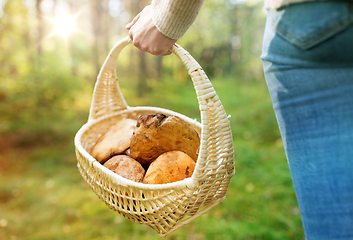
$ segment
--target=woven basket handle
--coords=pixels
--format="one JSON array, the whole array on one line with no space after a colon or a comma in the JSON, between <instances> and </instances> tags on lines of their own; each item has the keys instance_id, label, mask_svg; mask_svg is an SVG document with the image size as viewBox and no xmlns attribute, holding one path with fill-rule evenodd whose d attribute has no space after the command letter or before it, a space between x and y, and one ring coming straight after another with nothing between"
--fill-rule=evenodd
<instances>
[{"instance_id":1,"label":"woven basket handle","mask_svg":"<svg viewBox=\"0 0 353 240\"><path fill-rule=\"evenodd\" d=\"M117 82L116 71L116 61L122 49L126 47L131 41L129 37L123 39L112 48L103 65L98 75L93 94L90 110L88 121L95 120L101 117L113 114L120 111L129 108L120 90L119 86Z\"/></svg>"},{"instance_id":2,"label":"woven basket handle","mask_svg":"<svg viewBox=\"0 0 353 240\"><path fill-rule=\"evenodd\" d=\"M202 127L200 139L201 140L199 154L196 166L192 178L195 184L199 184L202 183L204 188L214 188L223 191L222 186L214 183L228 175L228 179L235 174L234 163L234 159L233 138L228 117L219 98L206 74L198 63L188 52L178 45L176 43L171 50L184 64L193 82L198 99L201 118L201 123ZM211 180L205 183L205 179Z\"/></svg>"}]
</instances>

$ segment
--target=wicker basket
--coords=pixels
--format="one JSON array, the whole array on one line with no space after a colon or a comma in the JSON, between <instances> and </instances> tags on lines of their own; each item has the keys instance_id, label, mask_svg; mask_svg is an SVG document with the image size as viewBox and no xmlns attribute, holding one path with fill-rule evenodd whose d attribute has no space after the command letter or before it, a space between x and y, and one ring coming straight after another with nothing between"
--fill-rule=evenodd
<instances>
[{"instance_id":1,"label":"wicker basket","mask_svg":"<svg viewBox=\"0 0 353 240\"><path fill-rule=\"evenodd\" d=\"M198 98L201 117L201 123L176 112L161 108L151 107L130 107L126 103L117 84L115 68L117 57L124 47L130 44L131 40L127 37L117 44L111 51L101 69L95 87L88 120L77 133L75 137L75 143L78 169L85 180L100 199L106 203L109 207L134 222L145 224L154 229L163 237L205 213L225 200L225 196L231 179L235 171L234 167L233 144L229 121L221 103L211 83L198 63L184 49L177 45L172 48L173 53L181 60L186 67L193 82ZM136 119L143 114L154 114L158 112L167 115L175 115L180 117L191 124L200 133L200 148L197 163L192 177L173 183L153 185L133 182L118 175L105 168L89 154L90 150L102 133L111 125L120 119L129 118Z\"/></svg>"}]
</instances>

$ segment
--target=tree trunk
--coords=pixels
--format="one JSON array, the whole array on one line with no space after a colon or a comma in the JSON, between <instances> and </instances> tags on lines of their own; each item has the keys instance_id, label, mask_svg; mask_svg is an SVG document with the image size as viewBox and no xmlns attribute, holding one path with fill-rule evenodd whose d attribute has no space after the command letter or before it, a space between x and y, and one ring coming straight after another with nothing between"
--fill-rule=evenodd
<instances>
[{"instance_id":1,"label":"tree trunk","mask_svg":"<svg viewBox=\"0 0 353 240\"><path fill-rule=\"evenodd\" d=\"M148 74L147 71L147 66L146 57L145 53L141 52L140 51L138 55L139 59L139 64L138 89L138 96L141 97L148 91L147 85L146 83ZM131 3L131 13L134 18L144 7L147 3L147 1L145 0L132 0Z\"/></svg>"},{"instance_id":2,"label":"tree trunk","mask_svg":"<svg viewBox=\"0 0 353 240\"><path fill-rule=\"evenodd\" d=\"M93 59L96 71L96 75L98 74L101 66L101 63L99 57L99 53L101 49L101 37L102 8L102 1L100 0L91 0L91 8L92 20L93 36L94 40L93 55Z\"/></svg>"},{"instance_id":3,"label":"tree trunk","mask_svg":"<svg viewBox=\"0 0 353 240\"><path fill-rule=\"evenodd\" d=\"M146 54L140 51L139 54L139 68L138 87L138 96L141 97L148 91L148 88L146 83L147 79L147 69L146 58Z\"/></svg>"},{"instance_id":4,"label":"tree trunk","mask_svg":"<svg viewBox=\"0 0 353 240\"><path fill-rule=\"evenodd\" d=\"M156 70L155 68L156 74L156 80L160 80L162 77L162 66L163 56L157 56L156 59Z\"/></svg>"},{"instance_id":5,"label":"tree trunk","mask_svg":"<svg viewBox=\"0 0 353 240\"><path fill-rule=\"evenodd\" d=\"M36 1L37 19L37 27L38 31L37 46L37 52L38 56L41 56L42 54L42 49L43 31L43 15L40 7L42 0L38 0Z\"/></svg>"},{"instance_id":6,"label":"tree trunk","mask_svg":"<svg viewBox=\"0 0 353 240\"><path fill-rule=\"evenodd\" d=\"M111 47L110 44L110 38L111 34L110 34L112 30L111 27L113 20L110 15L109 12L109 1L105 1L104 4L105 7L104 8L103 20L102 33L102 37L104 37L103 46L104 52L108 54L108 51L109 53Z\"/></svg>"},{"instance_id":7,"label":"tree trunk","mask_svg":"<svg viewBox=\"0 0 353 240\"><path fill-rule=\"evenodd\" d=\"M72 76L76 77L78 72L77 65L78 67L77 60L77 53L74 42L69 39L68 40L68 51L71 62L71 72ZM68 1L69 7L69 15L72 16L76 13L76 7L72 0L70 1Z\"/></svg>"}]
</instances>

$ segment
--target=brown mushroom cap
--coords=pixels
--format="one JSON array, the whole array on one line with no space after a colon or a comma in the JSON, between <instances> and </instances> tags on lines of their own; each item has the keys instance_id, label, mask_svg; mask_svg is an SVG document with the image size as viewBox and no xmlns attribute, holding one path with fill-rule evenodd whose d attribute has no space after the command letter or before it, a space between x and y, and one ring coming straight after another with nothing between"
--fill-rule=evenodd
<instances>
[{"instance_id":1,"label":"brown mushroom cap","mask_svg":"<svg viewBox=\"0 0 353 240\"><path fill-rule=\"evenodd\" d=\"M130 156L144 165L152 163L157 157L166 152L177 150L185 153L191 157L195 162L197 159L197 154L200 143L200 140L197 132L191 125L179 117L175 116L168 116L158 113L155 115L143 115L138 119L135 130L131 139L130 146Z\"/></svg>"},{"instance_id":2,"label":"brown mushroom cap","mask_svg":"<svg viewBox=\"0 0 353 240\"><path fill-rule=\"evenodd\" d=\"M132 119L122 119L117 122L113 125L109 127L107 131L98 139L96 143L93 147L90 153L95 159L101 163L103 163L110 158L115 155L121 154L129 148L130 144L130 140L133 134L137 121Z\"/></svg>"}]
</instances>

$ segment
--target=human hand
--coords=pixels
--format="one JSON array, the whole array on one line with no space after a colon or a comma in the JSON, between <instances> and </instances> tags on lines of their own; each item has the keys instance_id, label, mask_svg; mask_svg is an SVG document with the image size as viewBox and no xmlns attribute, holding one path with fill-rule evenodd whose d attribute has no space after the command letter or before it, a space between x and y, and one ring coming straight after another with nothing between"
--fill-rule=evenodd
<instances>
[{"instance_id":1,"label":"human hand","mask_svg":"<svg viewBox=\"0 0 353 240\"><path fill-rule=\"evenodd\" d=\"M143 52L148 52L154 55L168 55L172 53L170 49L178 41L167 37L160 32L154 24L152 20L151 6L149 5L144 8L130 23L125 26L129 31L129 36L132 41L133 45Z\"/></svg>"}]
</instances>

